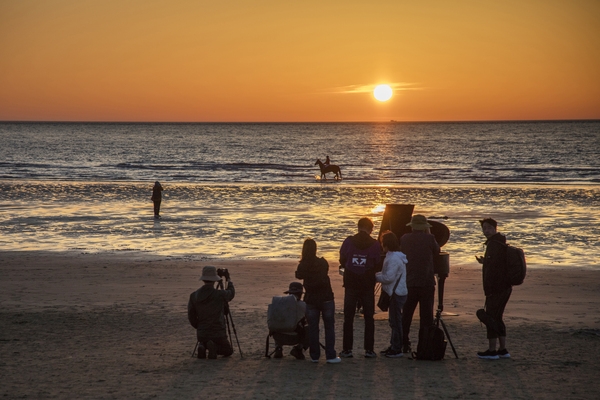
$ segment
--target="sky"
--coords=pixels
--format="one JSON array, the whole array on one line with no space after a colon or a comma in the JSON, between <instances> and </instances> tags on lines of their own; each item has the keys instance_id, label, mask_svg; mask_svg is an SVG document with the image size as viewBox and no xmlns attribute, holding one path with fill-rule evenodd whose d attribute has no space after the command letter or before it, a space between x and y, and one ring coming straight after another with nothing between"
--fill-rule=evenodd
<instances>
[{"instance_id":1,"label":"sky","mask_svg":"<svg viewBox=\"0 0 600 400\"><path fill-rule=\"evenodd\" d=\"M299 2L275 0L164 0L0 0L0 121L151 121L180 122L295 122L523 120L600 119L600 0L418 0L306 0ZM393 97L385 103L374 99L372 92L377 84L389 84L393 89Z\"/></svg>"}]
</instances>

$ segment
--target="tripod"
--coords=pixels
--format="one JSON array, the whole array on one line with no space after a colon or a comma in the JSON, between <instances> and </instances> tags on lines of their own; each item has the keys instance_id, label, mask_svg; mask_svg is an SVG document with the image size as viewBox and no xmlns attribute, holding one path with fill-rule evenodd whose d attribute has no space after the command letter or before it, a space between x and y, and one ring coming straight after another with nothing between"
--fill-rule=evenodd
<instances>
[{"instance_id":1,"label":"tripod","mask_svg":"<svg viewBox=\"0 0 600 400\"><path fill-rule=\"evenodd\" d=\"M443 310L443 299L445 280L448 276L443 274L438 274L438 307L434 321L434 325L439 327L440 322L444 332L450 344L454 354L457 359L459 358L451 340L451 339L445 324L441 317L441 314Z\"/></svg>"},{"instance_id":2,"label":"tripod","mask_svg":"<svg viewBox=\"0 0 600 400\"><path fill-rule=\"evenodd\" d=\"M228 302L226 302L224 306L224 314L230 343L233 343L231 332L232 327L235 336L238 348L240 353L240 357L243 358L243 354L240 346L236 329L233 321ZM224 290L223 280L220 280L217 285L217 290ZM197 342L191 356L194 357L194 356L199 344L198 340Z\"/></svg>"}]
</instances>

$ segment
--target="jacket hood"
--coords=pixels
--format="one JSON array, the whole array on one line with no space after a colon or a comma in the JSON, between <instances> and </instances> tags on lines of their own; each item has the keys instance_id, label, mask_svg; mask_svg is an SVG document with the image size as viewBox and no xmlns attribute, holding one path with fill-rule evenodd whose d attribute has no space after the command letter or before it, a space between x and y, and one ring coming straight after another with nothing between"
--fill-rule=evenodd
<instances>
[{"instance_id":1,"label":"jacket hood","mask_svg":"<svg viewBox=\"0 0 600 400\"><path fill-rule=\"evenodd\" d=\"M200 288L200 289L196 291L197 300L199 303L203 303L208 302L211 296L215 290L213 286L211 285L205 285Z\"/></svg>"},{"instance_id":2,"label":"jacket hood","mask_svg":"<svg viewBox=\"0 0 600 400\"><path fill-rule=\"evenodd\" d=\"M386 260L389 256L390 259L396 259L399 261L400 261L406 265L408 262L406 255L403 252L399 251L388 251L388 253L386 253Z\"/></svg>"},{"instance_id":3,"label":"jacket hood","mask_svg":"<svg viewBox=\"0 0 600 400\"><path fill-rule=\"evenodd\" d=\"M350 238L352 242L355 247L362 250L367 249L372 246L374 242L376 242L377 241L373 238L367 233L363 231L360 231L355 235Z\"/></svg>"},{"instance_id":4,"label":"jacket hood","mask_svg":"<svg viewBox=\"0 0 600 400\"><path fill-rule=\"evenodd\" d=\"M486 245L491 242L499 242L503 244L506 244L506 236L500 233L497 233L493 235L486 240L485 245Z\"/></svg>"}]
</instances>

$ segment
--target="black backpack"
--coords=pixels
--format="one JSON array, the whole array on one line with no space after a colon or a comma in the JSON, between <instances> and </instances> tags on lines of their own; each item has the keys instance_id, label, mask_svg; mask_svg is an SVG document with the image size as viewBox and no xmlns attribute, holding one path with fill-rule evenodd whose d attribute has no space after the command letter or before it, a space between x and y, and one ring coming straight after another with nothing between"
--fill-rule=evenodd
<instances>
[{"instance_id":1,"label":"black backpack","mask_svg":"<svg viewBox=\"0 0 600 400\"><path fill-rule=\"evenodd\" d=\"M510 283L512 286L521 285L525 279L526 273L526 263L523 249L508 245L506 246L507 271Z\"/></svg>"},{"instance_id":2,"label":"black backpack","mask_svg":"<svg viewBox=\"0 0 600 400\"><path fill-rule=\"evenodd\" d=\"M419 339L417 347L417 352L412 354L413 358L417 360L432 360L430 361L442 360L444 357L447 344L443 330L433 323L430 327L423 327L419 329Z\"/></svg>"}]
</instances>

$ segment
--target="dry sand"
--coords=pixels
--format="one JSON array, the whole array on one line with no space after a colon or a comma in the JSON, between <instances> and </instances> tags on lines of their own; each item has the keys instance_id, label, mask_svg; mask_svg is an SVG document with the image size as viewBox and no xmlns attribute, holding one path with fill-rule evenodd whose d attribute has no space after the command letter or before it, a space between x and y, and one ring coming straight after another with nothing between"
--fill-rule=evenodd
<instances>
[{"instance_id":1,"label":"dry sand","mask_svg":"<svg viewBox=\"0 0 600 400\"><path fill-rule=\"evenodd\" d=\"M453 266L446 284L444 320L459 356L455 358L449 345L445 360L438 362L362 357L363 322L357 318L355 325L355 359L345 359L337 365L299 361L288 355L282 359L264 359L266 328L266 307L273 295L280 295L294 278L295 261L204 261L155 257L137 253L95 254L21 252L0 252L0 355L1 397L6 398L159 398L170 399L209 398L350 398L587 399L598 398L600 383L600 272L582 269L532 269L523 285L515 288L505 314L508 332L507 343L512 359L492 361L477 359L475 353L486 348L485 330L474 315L483 303L480 272L475 265ZM190 357L195 344L195 332L187 322L186 307L189 294L200 286L198 279L204 264L229 268L237 291L231 310L243 356L237 350L229 359L201 360ZM343 287L336 271L337 263L332 263L331 275L338 313L336 321L337 351L341 349ZM387 347L390 332L385 318L376 321L376 351ZM416 328L410 338L416 344Z\"/></svg>"}]
</instances>

